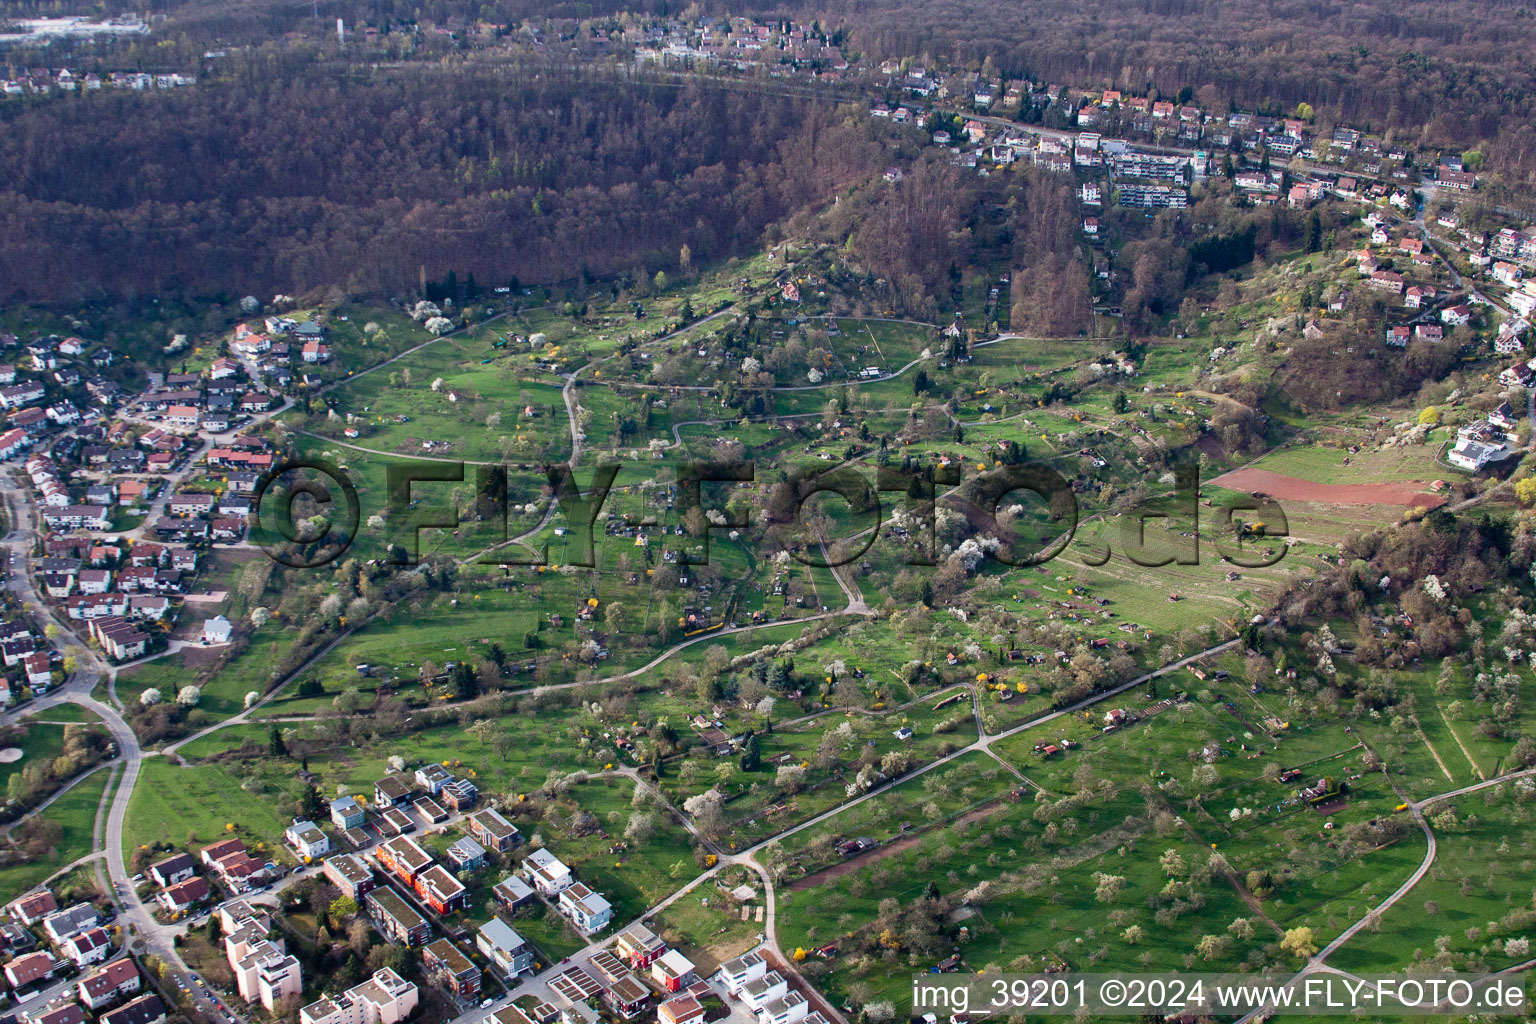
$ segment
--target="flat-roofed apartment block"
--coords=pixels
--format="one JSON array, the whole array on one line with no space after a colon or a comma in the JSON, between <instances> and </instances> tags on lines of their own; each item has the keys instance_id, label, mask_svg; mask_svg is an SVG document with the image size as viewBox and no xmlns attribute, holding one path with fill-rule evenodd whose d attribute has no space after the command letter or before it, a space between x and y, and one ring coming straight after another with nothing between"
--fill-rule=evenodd
<instances>
[{"instance_id":1,"label":"flat-roofed apartment block","mask_svg":"<svg viewBox=\"0 0 1536 1024\"><path fill-rule=\"evenodd\" d=\"M429 939L431 931L428 922L389 885L384 885L369 891L364 900L369 914L380 931L388 939L408 946L421 945Z\"/></svg>"},{"instance_id":2,"label":"flat-roofed apartment block","mask_svg":"<svg viewBox=\"0 0 1536 1024\"><path fill-rule=\"evenodd\" d=\"M388 807L382 814L376 823L381 835L391 837L405 834L414 831L417 826L416 821L400 807Z\"/></svg>"},{"instance_id":3,"label":"flat-roofed apartment block","mask_svg":"<svg viewBox=\"0 0 1536 1024\"><path fill-rule=\"evenodd\" d=\"M409 884L413 884L417 875L425 870L434 863L431 857L413 840L403 835L380 844L373 852L374 857L384 869Z\"/></svg>"},{"instance_id":4,"label":"flat-roofed apartment block","mask_svg":"<svg viewBox=\"0 0 1536 1024\"><path fill-rule=\"evenodd\" d=\"M375 806L383 809L391 808L410 800L411 788L406 779L399 775L388 775L374 783L374 800Z\"/></svg>"},{"instance_id":5,"label":"flat-roofed apartment block","mask_svg":"<svg viewBox=\"0 0 1536 1024\"><path fill-rule=\"evenodd\" d=\"M540 1024L516 1005L509 1005L493 1013L484 1020L483 1024Z\"/></svg>"},{"instance_id":6,"label":"flat-roofed apartment block","mask_svg":"<svg viewBox=\"0 0 1536 1024\"><path fill-rule=\"evenodd\" d=\"M360 903L363 897L377 885L374 874L364 858L351 854L337 854L327 859L323 865L324 875L344 894Z\"/></svg>"},{"instance_id":7,"label":"flat-roofed apartment block","mask_svg":"<svg viewBox=\"0 0 1536 1024\"><path fill-rule=\"evenodd\" d=\"M327 996L303 1008L300 1017L301 1024L397 1024L413 1012L418 1004L418 990L414 984L403 979L390 968L382 968L366 981L336 996Z\"/></svg>"},{"instance_id":8,"label":"flat-roofed apartment block","mask_svg":"<svg viewBox=\"0 0 1536 1024\"><path fill-rule=\"evenodd\" d=\"M477 998L481 990L481 970L446 937L425 945L422 952L423 966L429 976L461 998L470 999Z\"/></svg>"},{"instance_id":9,"label":"flat-roofed apartment block","mask_svg":"<svg viewBox=\"0 0 1536 1024\"><path fill-rule=\"evenodd\" d=\"M415 890L428 905L438 914L445 914L468 905L468 890L442 865L433 864L415 876Z\"/></svg>"},{"instance_id":10,"label":"flat-roofed apartment block","mask_svg":"<svg viewBox=\"0 0 1536 1024\"><path fill-rule=\"evenodd\" d=\"M486 808L471 814L465 822L470 835L489 851L505 852L516 846L522 840L519 830L496 810L491 808Z\"/></svg>"},{"instance_id":11,"label":"flat-roofed apartment block","mask_svg":"<svg viewBox=\"0 0 1536 1024\"><path fill-rule=\"evenodd\" d=\"M234 974L238 992L247 1003L259 1003L271 1013L284 999L302 992L302 977L299 962L288 954L281 938L269 939L271 919L267 912L242 900L233 900L219 906L218 912L224 931L225 954Z\"/></svg>"},{"instance_id":12,"label":"flat-roofed apartment block","mask_svg":"<svg viewBox=\"0 0 1536 1024\"><path fill-rule=\"evenodd\" d=\"M289 997L300 995L303 987L300 965L295 957L287 953L280 942L264 939L252 944L242 944L239 948L243 953L238 959L230 958L239 994L248 1003L259 1003L271 1013L277 1013L279 1004Z\"/></svg>"}]
</instances>

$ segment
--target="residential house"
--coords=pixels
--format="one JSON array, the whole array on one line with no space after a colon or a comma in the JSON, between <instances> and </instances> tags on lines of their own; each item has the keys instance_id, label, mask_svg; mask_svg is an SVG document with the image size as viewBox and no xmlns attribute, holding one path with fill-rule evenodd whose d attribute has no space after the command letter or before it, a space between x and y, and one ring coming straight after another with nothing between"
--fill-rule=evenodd
<instances>
[{"instance_id":1,"label":"residential house","mask_svg":"<svg viewBox=\"0 0 1536 1024\"><path fill-rule=\"evenodd\" d=\"M244 842L237 838L229 838L204 847L200 852L199 856L205 867L212 868L221 860L232 854L245 852L246 848Z\"/></svg>"},{"instance_id":2,"label":"residential house","mask_svg":"<svg viewBox=\"0 0 1536 1024\"><path fill-rule=\"evenodd\" d=\"M506 976L515 977L531 967L533 962L533 949L514 929L499 918L493 918L477 930L476 947Z\"/></svg>"},{"instance_id":3,"label":"residential house","mask_svg":"<svg viewBox=\"0 0 1536 1024\"><path fill-rule=\"evenodd\" d=\"M758 952L754 950L746 953L739 957L723 962L720 966L717 976L720 982L731 995L737 996L745 985L763 977L768 973L768 965L766 959Z\"/></svg>"},{"instance_id":4,"label":"residential house","mask_svg":"<svg viewBox=\"0 0 1536 1024\"><path fill-rule=\"evenodd\" d=\"M569 868L546 849L533 850L524 860L522 866L525 876L538 891L546 895L555 895L574 883L574 878Z\"/></svg>"},{"instance_id":5,"label":"residential house","mask_svg":"<svg viewBox=\"0 0 1536 1024\"><path fill-rule=\"evenodd\" d=\"M428 791L429 795L436 796L442 789L454 780L451 775L442 765L433 763L425 765L417 769L414 775L416 783L422 786Z\"/></svg>"},{"instance_id":6,"label":"residential house","mask_svg":"<svg viewBox=\"0 0 1536 1024\"><path fill-rule=\"evenodd\" d=\"M1392 271L1378 270L1370 275L1370 286L1375 289L1395 293L1402 293L1404 285L1404 280L1401 274Z\"/></svg>"},{"instance_id":7,"label":"residential house","mask_svg":"<svg viewBox=\"0 0 1536 1024\"><path fill-rule=\"evenodd\" d=\"M99 1019L99 1024L162 1024L167 1018L167 1012L159 996L152 992L141 996L116 1009L103 1014Z\"/></svg>"},{"instance_id":8,"label":"residential house","mask_svg":"<svg viewBox=\"0 0 1536 1024\"><path fill-rule=\"evenodd\" d=\"M1465 303L1445 308L1441 312L1440 317L1443 323L1448 326L1461 326L1469 323L1472 315L1471 307Z\"/></svg>"},{"instance_id":9,"label":"residential house","mask_svg":"<svg viewBox=\"0 0 1536 1024\"><path fill-rule=\"evenodd\" d=\"M789 990L787 981L780 972L775 970L767 972L762 976L744 984L737 995L754 1015L770 1004L786 996Z\"/></svg>"},{"instance_id":10,"label":"residential house","mask_svg":"<svg viewBox=\"0 0 1536 1024\"><path fill-rule=\"evenodd\" d=\"M285 830L284 840L306 862L325 855L331 850L330 840L312 820L297 820Z\"/></svg>"},{"instance_id":11,"label":"residential house","mask_svg":"<svg viewBox=\"0 0 1536 1024\"><path fill-rule=\"evenodd\" d=\"M106 960L112 951L111 937L106 930L98 926L77 933L68 937L60 946L60 952L81 967Z\"/></svg>"},{"instance_id":12,"label":"residential house","mask_svg":"<svg viewBox=\"0 0 1536 1024\"><path fill-rule=\"evenodd\" d=\"M31 926L41 922L46 916L59 910L55 896L47 889L27 895L13 903L10 909L12 917L24 925Z\"/></svg>"},{"instance_id":13,"label":"residential house","mask_svg":"<svg viewBox=\"0 0 1536 1024\"><path fill-rule=\"evenodd\" d=\"M666 944L648 928L642 924L635 924L619 933L616 944L616 954L635 970L647 970L655 960L666 951Z\"/></svg>"},{"instance_id":14,"label":"residential house","mask_svg":"<svg viewBox=\"0 0 1536 1024\"><path fill-rule=\"evenodd\" d=\"M195 877L165 888L155 898L171 913L184 913L192 907L208 898L211 894L211 887L205 878Z\"/></svg>"},{"instance_id":15,"label":"residential house","mask_svg":"<svg viewBox=\"0 0 1536 1024\"><path fill-rule=\"evenodd\" d=\"M1512 408L1508 402L1501 402L1499 406L1489 413L1488 422L1510 434L1515 432L1522 417Z\"/></svg>"},{"instance_id":16,"label":"residential house","mask_svg":"<svg viewBox=\"0 0 1536 1024\"><path fill-rule=\"evenodd\" d=\"M42 952L37 952L14 958L3 967L7 982L13 991L20 989L52 976L55 968L54 958L49 954Z\"/></svg>"},{"instance_id":17,"label":"residential house","mask_svg":"<svg viewBox=\"0 0 1536 1024\"><path fill-rule=\"evenodd\" d=\"M663 1002L658 1009L658 1024L702 1024L706 1012L697 997L690 994L684 994Z\"/></svg>"},{"instance_id":18,"label":"residential house","mask_svg":"<svg viewBox=\"0 0 1536 1024\"><path fill-rule=\"evenodd\" d=\"M8 459L24 451L31 443L29 435L23 429L12 429L0 434L0 459Z\"/></svg>"},{"instance_id":19,"label":"residential house","mask_svg":"<svg viewBox=\"0 0 1536 1024\"><path fill-rule=\"evenodd\" d=\"M805 996L797 990L791 989L782 996L764 1005L756 1014L759 1024L793 1024L804 1019L809 1012L809 1003Z\"/></svg>"},{"instance_id":20,"label":"residential house","mask_svg":"<svg viewBox=\"0 0 1536 1024\"><path fill-rule=\"evenodd\" d=\"M42 651L28 656L24 661L24 668L27 685L36 693L44 693L52 684L52 671L49 656Z\"/></svg>"},{"instance_id":21,"label":"residential house","mask_svg":"<svg viewBox=\"0 0 1536 1024\"><path fill-rule=\"evenodd\" d=\"M446 852L446 858L456 871L462 872L475 870L485 865L486 849L472 838L466 836L461 838L449 846Z\"/></svg>"},{"instance_id":22,"label":"residential house","mask_svg":"<svg viewBox=\"0 0 1536 1024\"><path fill-rule=\"evenodd\" d=\"M603 993L603 997L613 1011L626 1020L635 1018L642 1014L650 1002L652 991L632 975L627 973L619 977L611 979L607 990Z\"/></svg>"},{"instance_id":23,"label":"residential house","mask_svg":"<svg viewBox=\"0 0 1536 1024\"><path fill-rule=\"evenodd\" d=\"M516 910L520 906L530 901L534 896L534 890L522 879L515 875L511 875L504 879L495 886L492 891L493 897L501 906L510 911Z\"/></svg>"},{"instance_id":24,"label":"residential house","mask_svg":"<svg viewBox=\"0 0 1536 1024\"><path fill-rule=\"evenodd\" d=\"M651 966L651 979L661 985L666 991L675 993L683 990L696 979L695 966L687 957L677 950L669 949L654 961Z\"/></svg>"},{"instance_id":25,"label":"residential house","mask_svg":"<svg viewBox=\"0 0 1536 1024\"><path fill-rule=\"evenodd\" d=\"M65 1002L62 1006L50 1004L29 1012L27 1018L30 1024L87 1024L89 1017L77 1004Z\"/></svg>"},{"instance_id":26,"label":"residential house","mask_svg":"<svg viewBox=\"0 0 1536 1024\"><path fill-rule=\"evenodd\" d=\"M303 988L300 964L279 942L264 938L251 941L240 939L232 942L226 936L226 952L235 976L237 990L246 1003L262 1005L270 1013L277 1013L279 1005L289 998L299 995Z\"/></svg>"},{"instance_id":27,"label":"residential house","mask_svg":"<svg viewBox=\"0 0 1536 1024\"><path fill-rule=\"evenodd\" d=\"M132 958L125 957L110 963L80 979L76 986L79 1000L90 1010L96 1011L123 997L133 995L142 989L142 978Z\"/></svg>"},{"instance_id":28,"label":"residential house","mask_svg":"<svg viewBox=\"0 0 1536 1024\"><path fill-rule=\"evenodd\" d=\"M600 949L592 953L588 960L588 968L596 973L606 987L603 998L610 1008L625 1019L631 1019L643 1012L650 999L651 989L639 981L618 958L608 951Z\"/></svg>"},{"instance_id":29,"label":"residential house","mask_svg":"<svg viewBox=\"0 0 1536 1024\"><path fill-rule=\"evenodd\" d=\"M478 789L473 782L466 778L452 780L441 789L440 797L456 812L461 812L474 805L478 799Z\"/></svg>"},{"instance_id":30,"label":"residential house","mask_svg":"<svg viewBox=\"0 0 1536 1024\"><path fill-rule=\"evenodd\" d=\"M601 895L580 882L575 882L558 893L558 909L574 923L583 934L590 935L607 927L611 920L612 910L611 904Z\"/></svg>"},{"instance_id":31,"label":"residential house","mask_svg":"<svg viewBox=\"0 0 1536 1024\"><path fill-rule=\"evenodd\" d=\"M55 946L61 946L66 939L95 926L98 918L95 908L87 903L78 903L49 915L43 920L43 929L49 942Z\"/></svg>"},{"instance_id":32,"label":"residential house","mask_svg":"<svg viewBox=\"0 0 1536 1024\"><path fill-rule=\"evenodd\" d=\"M333 824L338 828L343 830L361 826L366 818L366 812L356 799L350 796L340 796L330 804L330 814Z\"/></svg>"},{"instance_id":33,"label":"residential house","mask_svg":"<svg viewBox=\"0 0 1536 1024\"><path fill-rule=\"evenodd\" d=\"M1459 468L1472 472L1477 472L1489 465L1509 457L1512 453L1507 444L1494 444L1465 437L1459 437L1456 445L1445 455L1448 461Z\"/></svg>"}]
</instances>

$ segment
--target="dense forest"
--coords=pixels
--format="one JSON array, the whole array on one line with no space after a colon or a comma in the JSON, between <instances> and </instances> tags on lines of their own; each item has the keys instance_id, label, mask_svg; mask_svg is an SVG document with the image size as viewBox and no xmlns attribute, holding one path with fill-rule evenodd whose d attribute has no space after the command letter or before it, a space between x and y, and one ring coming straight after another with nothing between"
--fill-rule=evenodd
<instances>
[{"instance_id":1,"label":"dense forest","mask_svg":"<svg viewBox=\"0 0 1536 1024\"><path fill-rule=\"evenodd\" d=\"M49 57L148 69L199 66L198 88L146 95L109 91L52 102L0 103L0 301L71 301L103 295L304 292L331 284L353 292L394 293L454 269L484 282L542 284L638 274L673 265L684 243L702 261L743 253L786 230L842 243L882 276L891 306L933 314L953 289L958 269L979 261L1020 275L1012 292L1015 326L1058 336L1084 329L1093 300L1069 184L1030 174L1008 195L919 153L920 132L873 124L858 109L738 87L640 80L599 64L580 71L546 51L480 61L443 35L410 36L409 26L482 20L499 26L547 26L553 38L599 35L625 22L694 12L781 14L837 27L850 56L933 61L1038 83L1098 87L1277 112L1310 102L1322 131L1333 120L1453 149L1480 146L1506 186L1536 185L1536 125L1528 41L1536 38L1531 10L1499 0L1324 5L1307 0L1111 0L1086 7L1047 0L1023 6L928 0L730 0L684 5L673 0L319 0L156 0L156 34L52 52ZM1215 208L1166 219L1128 260L1127 320L1140 328L1169 311L1198 269L1223 270L1203 255L1213 242L1192 226L1233 220ZM365 66L336 51L332 18L379 27L384 39L415 39L397 61ZM0 0L0 16L143 12L133 0ZM1258 224L1256 247L1297 240L1295 223ZM878 172L896 163L907 178L882 189ZM200 57L213 45L233 47L217 62Z\"/></svg>"},{"instance_id":2,"label":"dense forest","mask_svg":"<svg viewBox=\"0 0 1536 1024\"><path fill-rule=\"evenodd\" d=\"M1005 5L987 0L722 0L686 4L680 0L322 0L310 5L284 0L157 0L150 10L170 16L169 33L206 41L262 42L289 31L326 34L338 16L353 24L463 23L477 19L501 25L597 23L623 15L644 19L701 11L717 14L779 14L843 28L848 50L867 57L936 60L1038 82L1196 98L1213 109L1228 105L1279 113L1307 101L1323 121L1335 120L1458 148L1486 142L1494 162L1536 175L1536 71L1527 57L1536 38L1536 12L1523 0L1415 0L1346 4L1299 0L1105 0L1087 5L1060 0ZM0 17L76 10L114 13L140 11L138 0L0 0Z\"/></svg>"},{"instance_id":3,"label":"dense forest","mask_svg":"<svg viewBox=\"0 0 1536 1024\"><path fill-rule=\"evenodd\" d=\"M41 301L137 292L303 291L332 283L354 290L385 291L415 286L421 272L472 271L483 282L542 282L611 276L674 263L683 243L701 260L749 251L785 213L826 201L840 186L866 178L884 164L867 120L823 105L726 90L623 88L552 74L422 69L360 81L291 67L249 71L237 81L164 95L100 94L83 101L0 108L0 167L6 169L0 211L0 299Z\"/></svg>"}]
</instances>

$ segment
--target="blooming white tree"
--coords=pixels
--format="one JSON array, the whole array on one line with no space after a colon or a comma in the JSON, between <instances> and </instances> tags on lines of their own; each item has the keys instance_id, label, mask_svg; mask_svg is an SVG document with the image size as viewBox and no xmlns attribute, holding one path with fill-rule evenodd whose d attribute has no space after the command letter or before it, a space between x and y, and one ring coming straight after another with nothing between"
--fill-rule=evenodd
<instances>
[{"instance_id":1,"label":"blooming white tree","mask_svg":"<svg viewBox=\"0 0 1536 1024\"><path fill-rule=\"evenodd\" d=\"M250 611L250 620L253 626L258 629L267 623L271 617L270 611L264 606L257 606Z\"/></svg>"},{"instance_id":2,"label":"blooming white tree","mask_svg":"<svg viewBox=\"0 0 1536 1024\"><path fill-rule=\"evenodd\" d=\"M201 693L199 688L192 685L184 686L178 693L177 698L177 703L183 706L190 707L194 706L200 701Z\"/></svg>"},{"instance_id":3,"label":"blooming white tree","mask_svg":"<svg viewBox=\"0 0 1536 1024\"><path fill-rule=\"evenodd\" d=\"M243 313L248 314L255 313L260 307L260 302L254 295L246 295L240 301L240 307Z\"/></svg>"},{"instance_id":4,"label":"blooming white tree","mask_svg":"<svg viewBox=\"0 0 1536 1024\"><path fill-rule=\"evenodd\" d=\"M757 373L761 370L761 361L750 356L743 359L741 365L741 370L744 375L753 375Z\"/></svg>"},{"instance_id":5,"label":"blooming white tree","mask_svg":"<svg viewBox=\"0 0 1536 1024\"><path fill-rule=\"evenodd\" d=\"M851 797L871 789L879 779L879 774L872 765L864 765L853 781L845 787L845 794Z\"/></svg>"},{"instance_id":6,"label":"blooming white tree","mask_svg":"<svg viewBox=\"0 0 1536 1024\"><path fill-rule=\"evenodd\" d=\"M788 793L795 793L804 787L808 778L809 770L802 764L784 764L777 769L775 781L778 787Z\"/></svg>"},{"instance_id":7,"label":"blooming white tree","mask_svg":"<svg viewBox=\"0 0 1536 1024\"><path fill-rule=\"evenodd\" d=\"M141 705L146 707L156 705L162 701L162 692L157 688L151 687L142 692L140 696L140 701Z\"/></svg>"},{"instance_id":8,"label":"blooming white tree","mask_svg":"<svg viewBox=\"0 0 1536 1024\"><path fill-rule=\"evenodd\" d=\"M254 691L248 691L244 698L244 708L249 709L254 706L260 700L260 692Z\"/></svg>"},{"instance_id":9,"label":"blooming white tree","mask_svg":"<svg viewBox=\"0 0 1536 1024\"><path fill-rule=\"evenodd\" d=\"M814 384L821 382L824 376L822 372L818 369L813 367L807 371L807 379Z\"/></svg>"},{"instance_id":10,"label":"blooming white tree","mask_svg":"<svg viewBox=\"0 0 1536 1024\"><path fill-rule=\"evenodd\" d=\"M434 316L441 316L441 308L435 303L423 300L418 302L412 310L412 318L418 322L423 322Z\"/></svg>"},{"instance_id":11,"label":"blooming white tree","mask_svg":"<svg viewBox=\"0 0 1536 1024\"><path fill-rule=\"evenodd\" d=\"M428 318L424 325L427 330L436 335L441 335L453 329L453 322L446 317L439 316Z\"/></svg>"}]
</instances>

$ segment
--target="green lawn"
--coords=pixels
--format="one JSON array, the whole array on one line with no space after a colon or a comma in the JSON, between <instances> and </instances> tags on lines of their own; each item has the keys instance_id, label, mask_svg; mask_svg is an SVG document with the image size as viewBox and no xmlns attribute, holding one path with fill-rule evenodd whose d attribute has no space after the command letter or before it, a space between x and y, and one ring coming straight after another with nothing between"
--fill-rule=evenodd
<instances>
[{"instance_id":1,"label":"green lawn","mask_svg":"<svg viewBox=\"0 0 1536 1024\"><path fill-rule=\"evenodd\" d=\"M109 764L97 770L40 813L40 817L57 823L61 830L60 840L49 855L36 861L0 867L0 895L9 900L59 871L62 866L90 853L93 847L95 820L111 771Z\"/></svg>"}]
</instances>

